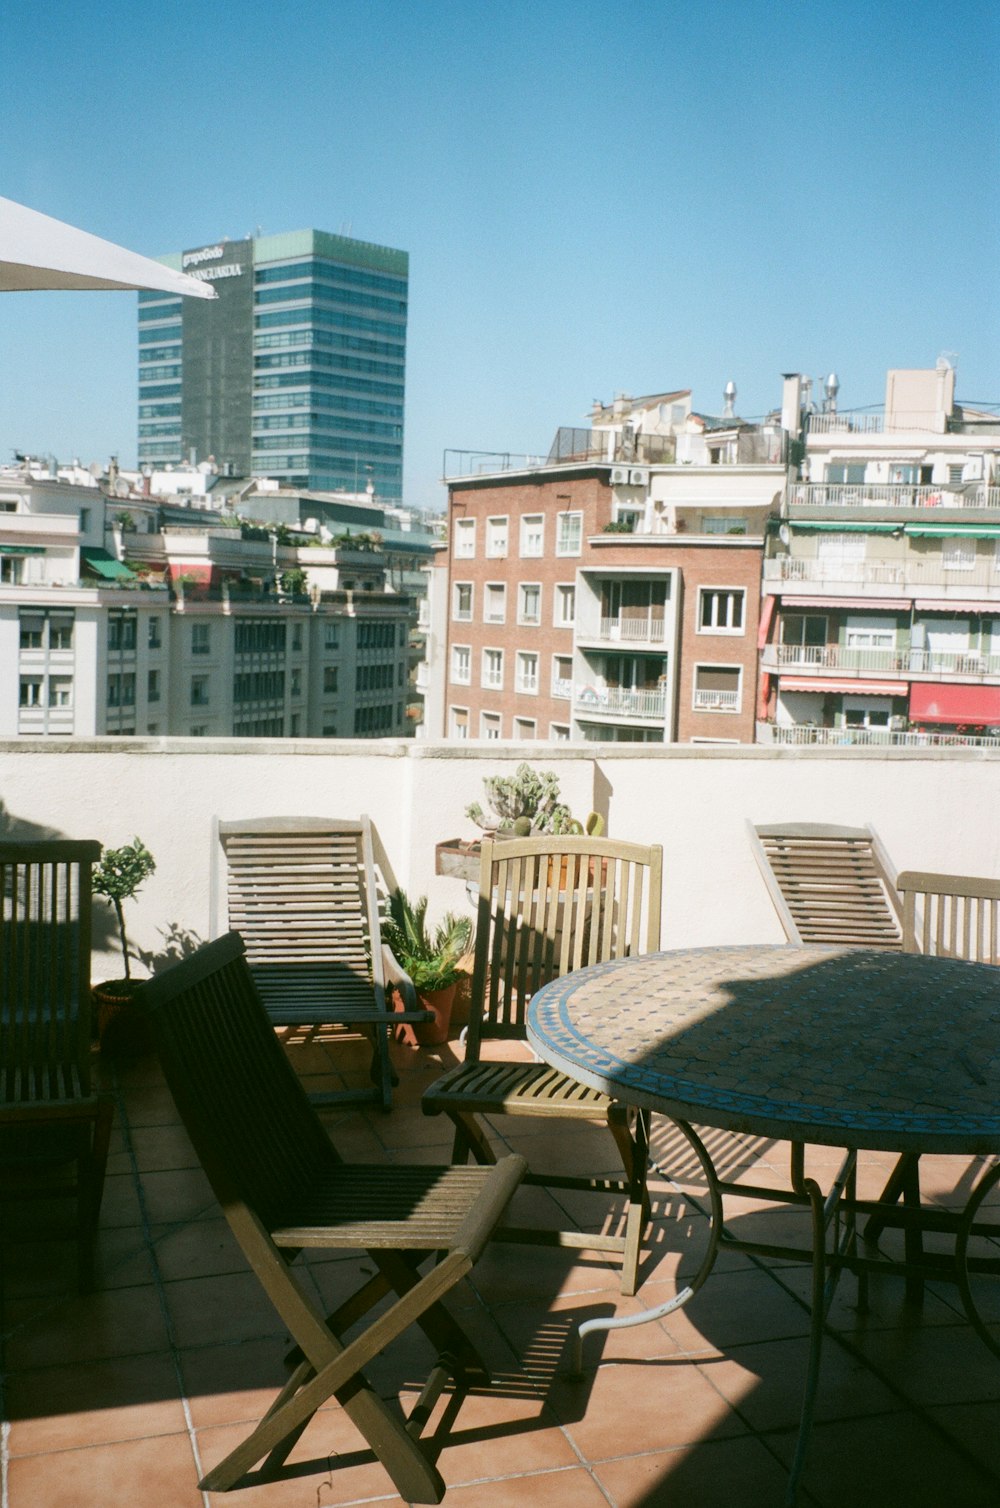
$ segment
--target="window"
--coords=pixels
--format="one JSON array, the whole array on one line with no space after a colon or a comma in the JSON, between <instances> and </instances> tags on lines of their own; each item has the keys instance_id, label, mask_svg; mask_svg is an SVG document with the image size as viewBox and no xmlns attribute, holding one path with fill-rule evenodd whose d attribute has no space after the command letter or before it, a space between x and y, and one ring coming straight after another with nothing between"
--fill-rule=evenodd
<instances>
[{"instance_id":1,"label":"window","mask_svg":"<svg viewBox=\"0 0 1000 1508\"><path fill-rule=\"evenodd\" d=\"M207 655L210 651L210 626L206 623L194 623L191 629L191 652L195 655Z\"/></svg>"},{"instance_id":2,"label":"window","mask_svg":"<svg viewBox=\"0 0 1000 1508\"><path fill-rule=\"evenodd\" d=\"M339 646L339 624L335 621L327 621L324 626L324 649L337 649Z\"/></svg>"},{"instance_id":3,"label":"window","mask_svg":"<svg viewBox=\"0 0 1000 1508\"><path fill-rule=\"evenodd\" d=\"M134 614L110 616L108 622L108 649L113 652L134 651L136 646L136 620Z\"/></svg>"},{"instance_id":4,"label":"window","mask_svg":"<svg viewBox=\"0 0 1000 1508\"><path fill-rule=\"evenodd\" d=\"M740 666L704 665L695 666L695 674L693 706L695 710L732 713L740 711L742 670Z\"/></svg>"},{"instance_id":5,"label":"window","mask_svg":"<svg viewBox=\"0 0 1000 1508\"><path fill-rule=\"evenodd\" d=\"M323 693L336 693L338 689L338 667L334 666L325 666L323 670Z\"/></svg>"},{"instance_id":6,"label":"window","mask_svg":"<svg viewBox=\"0 0 1000 1508\"><path fill-rule=\"evenodd\" d=\"M554 697L570 699L572 692L572 658L568 656L558 656L553 656L551 692Z\"/></svg>"},{"instance_id":7,"label":"window","mask_svg":"<svg viewBox=\"0 0 1000 1508\"><path fill-rule=\"evenodd\" d=\"M91 509L82 507L79 511L79 532L84 533L89 532L91 521Z\"/></svg>"},{"instance_id":8,"label":"window","mask_svg":"<svg viewBox=\"0 0 1000 1508\"><path fill-rule=\"evenodd\" d=\"M152 669L148 671L147 680L147 700L152 703L160 700L160 671L157 669Z\"/></svg>"},{"instance_id":9,"label":"window","mask_svg":"<svg viewBox=\"0 0 1000 1508\"><path fill-rule=\"evenodd\" d=\"M121 704L124 706L134 706L135 702L135 672L128 672L121 675Z\"/></svg>"},{"instance_id":10,"label":"window","mask_svg":"<svg viewBox=\"0 0 1000 1508\"><path fill-rule=\"evenodd\" d=\"M974 568L976 559L976 541L957 538L947 539L942 543L942 565L945 570L970 570Z\"/></svg>"},{"instance_id":11,"label":"window","mask_svg":"<svg viewBox=\"0 0 1000 1508\"><path fill-rule=\"evenodd\" d=\"M196 675L191 677L190 703L194 706L205 706L209 704L208 677L204 675Z\"/></svg>"},{"instance_id":12,"label":"window","mask_svg":"<svg viewBox=\"0 0 1000 1508\"><path fill-rule=\"evenodd\" d=\"M864 483L867 463L863 461L855 463L828 463L826 470L826 483L854 485L860 485Z\"/></svg>"},{"instance_id":13,"label":"window","mask_svg":"<svg viewBox=\"0 0 1000 1508\"><path fill-rule=\"evenodd\" d=\"M504 653L502 649L484 649L482 656L481 683L484 687L491 689L502 689L503 683L503 667Z\"/></svg>"},{"instance_id":14,"label":"window","mask_svg":"<svg viewBox=\"0 0 1000 1508\"><path fill-rule=\"evenodd\" d=\"M469 738L469 713L468 708L456 707L452 706L449 717L450 723L450 738L465 740Z\"/></svg>"},{"instance_id":15,"label":"window","mask_svg":"<svg viewBox=\"0 0 1000 1508\"><path fill-rule=\"evenodd\" d=\"M51 651L67 651L73 648L73 619L66 617L49 617L49 646Z\"/></svg>"},{"instance_id":16,"label":"window","mask_svg":"<svg viewBox=\"0 0 1000 1508\"><path fill-rule=\"evenodd\" d=\"M798 649L819 649L827 644L827 620L825 616L786 614L781 619L781 644Z\"/></svg>"},{"instance_id":17,"label":"window","mask_svg":"<svg viewBox=\"0 0 1000 1508\"><path fill-rule=\"evenodd\" d=\"M518 624L535 625L540 624L541 608L541 585L536 583L523 583L519 586L518 605Z\"/></svg>"},{"instance_id":18,"label":"window","mask_svg":"<svg viewBox=\"0 0 1000 1508\"><path fill-rule=\"evenodd\" d=\"M556 554L560 556L571 556L580 555L582 540L582 512L561 512L557 516Z\"/></svg>"},{"instance_id":19,"label":"window","mask_svg":"<svg viewBox=\"0 0 1000 1508\"><path fill-rule=\"evenodd\" d=\"M549 732L550 740L554 742L566 742L570 741L570 729L569 725L555 723L551 723L549 727Z\"/></svg>"},{"instance_id":20,"label":"window","mask_svg":"<svg viewBox=\"0 0 1000 1508\"><path fill-rule=\"evenodd\" d=\"M850 649L892 649L895 644L895 626L894 621L881 618L848 617L845 628L845 646Z\"/></svg>"},{"instance_id":21,"label":"window","mask_svg":"<svg viewBox=\"0 0 1000 1508\"><path fill-rule=\"evenodd\" d=\"M470 559L475 557L475 533L476 523L475 519L456 519L454 525L454 559Z\"/></svg>"},{"instance_id":22,"label":"window","mask_svg":"<svg viewBox=\"0 0 1000 1508\"><path fill-rule=\"evenodd\" d=\"M504 623L506 613L506 585L502 583L487 583L485 587L484 616L484 621L490 623Z\"/></svg>"},{"instance_id":23,"label":"window","mask_svg":"<svg viewBox=\"0 0 1000 1508\"><path fill-rule=\"evenodd\" d=\"M303 629L301 623L295 623L292 627L292 642L291 647L293 652L301 652L303 645Z\"/></svg>"},{"instance_id":24,"label":"window","mask_svg":"<svg viewBox=\"0 0 1000 1508\"><path fill-rule=\"evenodd\" d=\"M471 683L471 650L469 646L453 646L452 650L451 673L451 679L453 683L467 685Z\"/></svg>"},{"instance_id":25,"label":"window","mask_svg":"<svg viewBox=\"0 0 1000 1508\"><path fill-rule=\"evenodd\" d=\"M160 649L162 644L161 633L161 622L159 617L150 617L148 621L148 647L151 651Z\"/></svg>"},{"instance_id":26,"label":"window","mask_svg":"<svg viewBox=\"0 0 1000 1508\"><path fill-rule=\"evenodd\" d=\"M712 589L702 588L700 594L698 632L740 634L744 633L744 609L745 593L743 589Z\"/></svg>"},{"instance_id":27,"label":"window","mask_svg":"<svg viewBox=\"0 0 1000 1508\"><path fill-rule=\"evenodd\" d=\"M19 706L24 707L40 707L42 703L42 680L37 678L21 678L19 692Z\"/></svg>"},{"instance_id":28,"label":"window","mask_svg":"<svg viewBox=\"0 0 1000 1508\"><path fill-rule=\"evenodd\" d=\"M701 532L710 535L746 535L748 531L748 518L744 516L727 515L703 516L701 520Z\"/></svg>"},{"instance_id":29,"label":"window","mask_svg":"<svg viewBox=\"0 0 1000 1508\"><path fill-rule=\"evenodd\" d=\"M533 740L537 737L537 725L534 719L518 717L514 719L513 732L514 739L522 741Z\"/></svg>"},{"instance_id":30,"label":"window","mask_svg":"<svg viewBox=\"0 0 1000 1508\"><path fill-rule=\"evenodd\" d=\"M453 618L457 621L471 621L473 610L473 587L471 583L465 582L455 582L453 589Z\"/></svg>"},{"instance_id":31,"label":"window","mask_svg":"<svg viewBox=\"0 0 1000 1508\"><path fill-rule=\"evenodd\" d=\"M948 464L948 482L953 485L958 485L962 483L965 469L964 463Z\"/></svg>"},{"instance_id":32,"label":"window","mask_svg":"<svg viewBox=\"0 0 1000 1508\"><path fill-rule=\"evenodd\" d=\"M54 707L68 708L72 706L73 681L71 677L66 676L50 677L49 686L49 706Z\"/></svg>"},{"instance_id":33,"label":"window","mask_svg":"<svg viewBox=\"0 0 1000 1508\"><path fill-rule=\"evenodd\" d=\"M199 724L190 726L189 736L194 737L204 737L208 735L208 725L204 724Z\"/></svg>"},{"instance_id":34,"label":"window","mask_svg":"<svg viewBox=\"0 0 1000 1508\"><path fill-rule=\"evenodd\" d=\"M538 694L538 653L520 651L517 653L515 686L517 691L533 694Z\"/></svg>"},{"instance_id":35,"label":"window","mask_svg":"<svg viewBox=\"0 0 1000 1508\"><path fill-rule=\"evenodd\" d=\"M508 551L508 518L504 517L489 517L486 522L486 555L490 558L506 558Z\"/></svg>"},{"instance_id":36,"label":"window","mask_svg":"<svg viewBox=\"0 0 1000 1508\"><path fill-rule=\"evenodd\" d=\"M520 522L520 557L540 557L543 553L544 525L544 516L540 514L522 515Z\"/></svg>"},{"instance_id":37,"label":"window","mask_svg":"<svg viewBox=\"0 0 1000 1508\"><path fill-rule=\"evenodd\" d=\"M572 627L575 621L575 584L560 584L555 587L554 610L554 625L562 627Z\"/></svg>"},{"instance_id":38,"label":"window","mask_svg":"<svg viewBox=\"0 0 1000 1508\"><path fill-rule=\"evenodd\" d=\"M502 724L500 714L489 712L482 712L480 719L480 737L489 740L497 740L501 739Z\"/></svg>"},{"instance_id":39,"label":"window","mask_svg":"<svg viewBox=\"0 0 1000 1508\"><path fill-rule=\"evenodd\" d=\"M302 692L302 679L301 668L295 667L291 669L290 692L291 696L301 696Z\"/></svg>"},{"instance_id":40,"label":"window","mask_svg":"<svg viewBox=\"0 0 1000 1508\"><path fill-rule=\"evenodd\" d=\"M20 622L20 650L42 649L43 640L44 618L40 617L21 617Z\"/></svg>"}]
</instances>

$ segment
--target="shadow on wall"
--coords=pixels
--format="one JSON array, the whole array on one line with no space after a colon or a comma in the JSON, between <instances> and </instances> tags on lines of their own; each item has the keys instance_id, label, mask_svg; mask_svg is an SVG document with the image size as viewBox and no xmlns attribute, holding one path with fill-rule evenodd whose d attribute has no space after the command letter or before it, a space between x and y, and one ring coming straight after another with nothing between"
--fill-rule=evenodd
<instances>
[{"instance_id":1,"label":"shadow on wall","mask_svg":"<svg viewBox=\"0 0 1000 1508\"><path fill-rule=\"evenodd\" d=\"M194 952L205 939L172 923L156 930L163 941L160 950L147 950L130 947L130 957L146 969L149 974L154 974L179 962ZM68 840L70 835L59 829L14 815L0 799L0 842L32 842ZM118 954L120 959L120 940L113 908L101 895L93 897L91 941L92 952Z\"/></svg>"}]
</instances>

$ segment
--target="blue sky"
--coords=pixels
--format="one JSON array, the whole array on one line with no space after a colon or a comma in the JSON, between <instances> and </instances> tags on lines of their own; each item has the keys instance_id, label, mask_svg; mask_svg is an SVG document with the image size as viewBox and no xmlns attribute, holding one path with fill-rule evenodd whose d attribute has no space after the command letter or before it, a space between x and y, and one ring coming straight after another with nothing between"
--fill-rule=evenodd
<instances>
[{"instance_id":1,"label":"blue sky","mask_svg":"<svg viewBox=\"0 0 1000 1508\"><path fill-rule=\"evenodd\" d=\"M961 399L1000 402L998 59L1000 11L994 0L680 4L672 0L626 8L580 0L302 0L293 7L165 0L156 7L114 0L43 0L0 23L5 85L0 111L0 193L151 256L227 236L317 227L409 250L411 263L406 425L406 498L415 505L442 506L441 463L445 447L544 452L558 424L582 424L593 399L691 386L697 408L718 412L726 380L737 382L739 412L755 416L780 402L780 372L839 373L843 407L880 403L888 366L931 366L942 351L955 355ZM134 464L136 443L136 302L132 295L34 293L0 299L0 459L15 449Z\"/></svg>"}]
</instances>

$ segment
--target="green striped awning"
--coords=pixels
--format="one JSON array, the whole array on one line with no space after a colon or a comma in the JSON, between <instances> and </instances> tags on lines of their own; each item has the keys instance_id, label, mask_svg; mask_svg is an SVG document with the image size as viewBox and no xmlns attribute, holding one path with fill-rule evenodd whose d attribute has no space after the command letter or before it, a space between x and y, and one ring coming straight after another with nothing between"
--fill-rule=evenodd
<instances>
[{"instance_id":1,"label":"green striped awning","mask_svg":"<svg viewBox=\"0 0 1000 1508\"><path fill-rule=\"evenodd\" d=\"M922 524L908 524L903 527L906 535L916 537L957 537L980 538L1000 538L1000 525L978 524L973 525L957 524Z\"/></svg>"},{"instance_id":2,"label":"green striped awning","mask_svg":"<svg viewBox=\"0 0 1000 1508\"><path fill-rule=\"evenodd\" d=\"M11 544L0 541L0 555L13 556L21 556L45 554L44 546Z\"/></svg>"},{"instance_id":3,"label":"green striped awning","mask_svg":"<svg viewBox=\"0 0 1000 1508\"><path fill-rule=\"evenodd\" d=\"M135 580L135 573L101 548L80 546L81 564L103 578L111 580Z\"/></svg>"},{"instance_id":4,"label":"green striped awning","mask_svg":"<svg viewBox=\"0 0 1000 1508\"><path fill-rule=\"evenodd\" d=\"M903 525L889 522L876 522L808 521L795 518L787 520L794 530L805 530L835 532L859 532L870 533L875 532L890 533L902 529Z\"/></svg>"}]
</instances>

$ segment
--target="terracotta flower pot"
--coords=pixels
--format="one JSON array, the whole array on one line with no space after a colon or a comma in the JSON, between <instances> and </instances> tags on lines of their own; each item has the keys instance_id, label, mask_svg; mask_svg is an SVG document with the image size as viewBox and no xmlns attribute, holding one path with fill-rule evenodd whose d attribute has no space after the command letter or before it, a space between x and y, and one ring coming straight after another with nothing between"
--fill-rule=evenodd
<instances>
[{"instance_id":1,"label":"terracotta flower pot","mask_svg":"<svg viewBox=\"0 0 1000 1508\"><path fill-rule=\"evenodd\" d=\"M143 1055L151 1051L152 1045L148 1023L143 1012L136 1004L135 995L140 982L122 979L109 981L93 987L92 992L99 1044L102 1053L112 1056L130 1057Z\"/></svg>"},{"instance_id":2,"label":"terracotta flower pot","mask_svg":"<svg viewBox=\"0 0 1000 1508\"><path fill-rule=\"evenodd\" d=\"M458 983L453 983L443 989L435 991L417 991L419 1005L433 1012L435 1020L425 1023L415 1023L413 1029L418 1044L422 1046L431 1046L443 1044L448 1040L452 1008Z\"/></svg>"}]
</instances>

